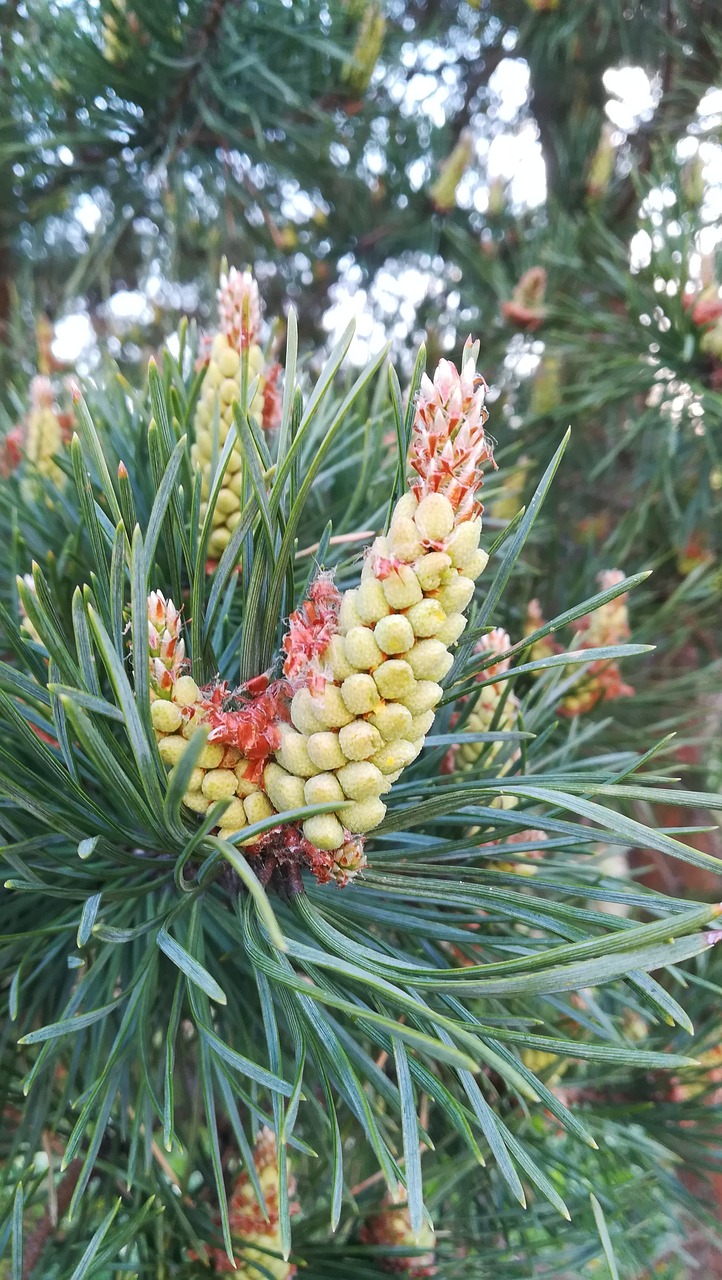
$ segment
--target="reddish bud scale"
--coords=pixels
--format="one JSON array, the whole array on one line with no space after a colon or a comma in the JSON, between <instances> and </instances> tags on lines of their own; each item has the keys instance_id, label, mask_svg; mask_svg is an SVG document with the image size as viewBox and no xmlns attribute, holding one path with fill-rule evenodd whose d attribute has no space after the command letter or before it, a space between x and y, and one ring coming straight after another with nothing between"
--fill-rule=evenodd
<instances>
[{"instance_id":1,"label":"reddish bud scale","mask_svg":"<svg viewBox=\"0 0 722 1280\"><path fill-rule=\"evenodd\" d=\"M9 430L0 447L0 478L6 479L17 470L22 460L23 455L24 431L22 424L17 424Z\"/></svg>"},{"instance_id":2,"label":"reddish bud scale","mask_svg":"<svg viewBox=\"0 0 722 1280\"><path fill-rule=\"evenodd\" d=\"M266 884L275 880L279 888L293 892L302 890L301 871L307 869L321 886L333 883L339 888L346 888L366 866L363 838L348 835L342 849L329 852L320 849L305 838L300 828L290 824L283 824L267 832L254 843L244 845L244 849L262 883Z\"/></svg>"},{"instance_id":3,"label":"reddish bud scale","mask_svg":"<svg viewBox=\"0 0 722 1280\"><path fill-rule=\"evenodd\" d=\"M285 654L284 673L296 688L305 683L322 692L325 681L320 662L338 628L338 608L341 597L330 573L321 573L311 585L308 599L289 617L288 632L281 645Z\"/></svg>"},{"instance_id":4,"label":"reddish bud scale","mask_svg":"<svg viewBox=\"0 0 722 1280\"><path fill-rule=\"evenodd\" d=\"M513 290L512 298L502 303L502 315L520 329L531 332L540 326L546 315L544 303L547 279L546 272L542 267L536 266L524 273Z\"/></svg>"},{"instance_id":5,"label":"reddish bud scale","mask_svg":"<svg viewBox=\"0 0 722 1280\"><path fill-rule=\"evenodd\" d=\"M276 362L268 368L265 377L265 382L262 393L262 404L261 423L264 430L272 430L280 426L282 407L282 398L279 384L282 371L280 363Z\"/></svg>"},{"instance_id":6,"label":"reddish bud scale","mask_svg":"<svg viewBox=\"0 0 722 1280\"><path fill-rule=\"evenodd\" d=\"M239 689L230 692L226 682L216 684L210 693L204 690L200 709L205 723L211 726L207 741L222 743L236 747L255 767L250 775L255 781L260 779L267 759L279 748L281 741L280 722L288 720L290 693L287 683L283 681L270 682L267 676L255 678Z\"/></svg>"},{"instance_id":7,"label":"reddish bud scale","mask_svg":"<svg viewBox=\"0 0 722 1280\"><path fill-rule=\"evenodd\" d=\"M692 320L695 325L701 328L713 324L722 317L722 300L717 297L701 297L692 307L691 314Z\"/></svg>"}]
</instances>

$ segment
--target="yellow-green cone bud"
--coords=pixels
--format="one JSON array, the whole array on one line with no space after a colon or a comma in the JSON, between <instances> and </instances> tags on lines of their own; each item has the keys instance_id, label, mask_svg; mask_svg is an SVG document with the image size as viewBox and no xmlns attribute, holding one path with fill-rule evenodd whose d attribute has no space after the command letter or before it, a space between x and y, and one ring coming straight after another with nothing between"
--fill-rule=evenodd
<instances>
[{"instance_id":1,"label":"yellow-green cone bud","mask_svg":"<svg viewBox=\"0 0 722 1280\"><path fill-rule=\"evenodd\" d=\"M344 793L340 782L335 774L331 772L316 775L316 776L306 781L304 788L304 800L307 805L331 803L344 800Z\"/></svg>"},{"instance_id":2,"label":"yellow-green cone bud","mask_svg":"<svg viewBox=\"0 0 722 1280\"><path fill-rule=\"evenodd\" d=\"M374 637L381 651L386 654L402 654L413 645L415 639L413 626L407 617L401 614L395 614L381 619L376 625L374 631Z\"/></svg>"},{"instance_id":3,"label":"yellow-green cone bud","mask_svg":"<svg viewBox=\"0 0 722 1280\"><path fill-rule=\"evenodd\" d=\"M243 801L243 805L247 820L249 825L257 823L271 817L275 812L274 807L266 795L262 791L258 790L246 797Z\"/></svg>"},{"instance_id":4,"label":"yellow-green cone bud","mask_svg":"<svg viewBox=\"0 0 722 1280\"><path fill-rule=\"evenodd\" d=\"M294 694L291 705L291 720L297 731L307 736L323 730L324 726L317 716L310 690L304 687Z\"/></svg>"},{"instance_id":5,"label":"yellow-green cone bud","mask_svg":"<svg viewBox=\"0 0 722 1280\"><path fill-rule=\"evenodd\" d=\"M401 701L411 693L414 683L414 675L412 667L405 658L392 658L382 663L372 674L380 695L385 699Z\"/></svg>"},{"instance_id":6,"label":"yellow-green cone bud","mask_svg":"<svg viewBox=\"0 0 722 1280\"><path fill-rule=\"evenodd\" d=\"M345 656L354 668L366 671L372 670L380 665L383 660L383 655L374 636L374 632L369 628L362 625L353 627L346 634L344 644Z\"/></svg>"},{"instance_id":7,"label":"yellow-green cone bud","mask_svg":"<svg viewBox=\"0 0 722 1280\"><path fill-rule=\"evenodd\" d=\"M439 601L433 598L426 598L409 610L407 616L413 633L411 641L403 648L408 649L413 643L413 637L424 638L436 635L443 627L447 620L447 616Z\"/></svg>"},{"instance_id":8,"label":"yellow-green cone bud","mask_svg":"<svg viewBox=\"0 0 722 1280\"><path fill-rule=\"evenodd\" d=\"M311 777L319 770L310 757L308 750L308 739L303 735L283 725L282 730L282 744L276 755L278 762L290 773L303 778Z\"/></svg>"},{"instance_id":9,"label":"yellow-green cone bud","mask_svg":"<svg viewBox=\"0 0 722 1280\"><path fill-rule=\"evenodd\" d=\"M324 728L331 729L337 729L351 722L353 714L347 707L340 689L335 684L327 683L322 694L312 698L312 704L315 715Z\"/></svg>"},{"instance_id":10,"label":"yellow-green cone bud","mask_svg":"<svg viewBox=\"0 0 722 1280\"><path fill-rule=\"evenodd\" d=\"M403 703L412 715L417 715L434 708L438 703L443 695L443 689L438 683L428 680L419 680L410 693L403 698Z\"/></svg>"},{"instance_id":11,"label":"yellow-green cone bud","mask_svg":"<svg viewBox=\"0 0 722 1280\"><path fill-rule=\"evenodd\" d=\"M440 640L432 638L417 641L410 650L406 653L405 658L417 680L440 681L448 672L453 664L453 657Z\"/></svg>"},{"instance_id":12,"label":"yellow-green cone bud","mask_svg":"<svg viewBox=\"0 0 722 1280\"><path fill-rule=\"evenodd\" d=\"M358 801L378 796L381 792L383 784L383 776L377 766L369 761L350 763L338 770L337 778L345 796Z\"/></svg>"},{"instance_id":13,"label":"yellow-green cone bud","mask_svg":"<svg viewBox=\"0 0 722 1280\"><path fill-rule=\"evenodd\" d=\"M341 686L341 694L348 712L355 716L364 715L372 711L379 704L379 693L373 677L365 673L357 672L344 680Z\"/></svg>"},{"instance_id":14,"label":"yellow-green cone bud","mask_svg":"<svg viewBox=\"0 0 722 1280\"><path fill-rule=\"evenodd\" d=\"M375 727L365 720L357 719L350 724L341 729L339 733L339 744L346 759L350 761L360 761L368 759L378 750L382 742L381 735Z\"/></svg>"},{"instance_id":15,"label":"yellow-green cone bud","mask_svg":"<svg viewBox=\"0 0 722 1280\"><path fill-rule=\"evenodd\" d=\"M377 797L372 797L352 803L343 811L343 820L350 831L355 834L364 834L376 827L382 822L386 812L386 805Z\"/></svg>"},{"instance_id":16,"label":"yellow-green cone bud","mask_svg":"<svg viewBox=\"0 0 722 1280\"><path fill-rule=\"evenodd\" d=\"M266 767L264 771L264 788L276 810L280 812L302 807L306 803L304 792L304 783L303 779L287 772L278 764L271 762Z\"/></svg>"},{"instance_id":17,"label":"yellow-green cone bud","mask_svg":"<svg viewBox=\"0 0 722 1280\"><path fill-rule=\"evenodd\" d=\"M411 711L400 702L390 701L384 703L369 716L369 720L379 731L383 739L387 741L400 737L406 737L411 727L412 717Z\"/></svg>"},{"instance_id":18,"label":"yellow-green cone bud","mask_svg":"<svg viewBox=\"0 0 722 1280\"><path fill-rule=\"evenodd\" d=\"M362 582L356 592L354 603L357 614L365 625L372 626L380 620L390 614L390 608L383 591L382 585L376 578L369 578Z\"/></svg>"},{"instance_id":19,"label":"yellow-green cone bud","mask_svg":"<svg viewBox=\"0 0 722 1280\"><path fill-rule=\"evenodd\" d=\"M211 768L205 775L202 785L202 792L210 801L215 801L230 797L235 795L237 785L235 775L232 771L227 769Z\"/></svg>"},{"instance_id":20,"label":"yellow-green cone bud","mask_svg":"<svg viewBox=\"0 0 722 1280\"><path fill-rule=\"evenodd\" d=\"M179 707L172 702L164 700L157 700L151 704L151 719L155 730L164 735L175 733L180 727L182 722L182 715Z\"/></svg>"},{"instance_id":21,"label":"yellow-green cone bud","mask_svg":"<svg viewBox=\"0 0 722 1280\"><path fill-rule=\"evenodd\" d=\"M409 608L420 601L423 595L422 589L416 576L410 565L401 565L390 573L383 581L383 588L386 599L393 609L401 610Z\"/></svg>"},{"instance_id":22,"label":"yellow-green cone bud","mask_svg":"<svg viewBox=\"0 0 722 1280\"><path fill-rule=\"evenodd\" d=\"M308 753L311 760L316 767L315 772L326 772L342 767L346 759L339 742L339 734L329 731L322 731L309 737L307 745Z\"/></svg>"},{"instance_id":23,"label":"yellow-green cone bud","mask_svg":"<svg viewBox=\"0 0 722 1280\"><path fill-rule=\"evenodd\" d=\"M330 851L341 848L344 843L344 829L339 820L333 814L323 814L309 818L303 824L303 834L308 841L321 850Z\"/></svg>"},{"instance_id":24,"label":"yellow-green cone bud","mask_svg":"<svg viewBox=\"0 0 722 1280\"><path fill-rule=\"evenodd\" d=\"M247 823L247 819L243 802L240 798L234 798L230 803L224 813L221 820L223 827L234 831L242 829Z\"/></svg>"}]
</instances>

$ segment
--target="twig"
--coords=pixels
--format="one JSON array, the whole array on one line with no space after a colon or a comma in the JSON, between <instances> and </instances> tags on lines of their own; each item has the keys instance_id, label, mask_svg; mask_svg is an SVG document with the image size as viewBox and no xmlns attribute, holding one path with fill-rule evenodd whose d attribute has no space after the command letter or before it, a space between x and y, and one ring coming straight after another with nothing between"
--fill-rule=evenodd
<instances>
[{"instance_id":1,"label":"twig","mask_svg":"<svg viewBox=\"0 0 722 1280\"><path fill-rule=\"evenodd\" d=\"M350 1194L353 1196L357 1196L370 1187L382 1180L384 1176L381 1170L377 1172L358 1184L351 1188Z\"/></svg>"},{"instance_id":2,"label":"twig","mask_svg":"<svg viewBox=\"0 0 722 1280\"><path fill-rule=\"evenodd\" d=\"M62 1220L69 1206L83 1167L83 1159L77 1158L70 1163L57 1189L55 1205L50 1204L30 1237L24 1250L22 1276L22 1280L30 1280L34 1270L58 1222Z\"/></svg>"},{"instance_id":3,"label":"twig","mask_svg":"<svg viewBox=\"0 0 722 1280\"><path fill-rule=\"evenodd\" d=\"M383 1180L384 1176L383 1172L379 1170L368 1178L351 1188L350 1193L353 1196L357 1196L370 1187ZM429 1148L424 1143L420 1143L419 1148L420 1156ZM398 1162L401 1167L405 1162L405 1157L401 1157Z\"/></svg>"},{"instance_id":4,"label":"twig","mask_svg":"<svg viewBox=\"0 0 722 1280\"><path fill-rule=\"evenodd\" d=\"M181 1185L175 1172L163 1152L154 1139L151 1139L151 1151L154 1158L161 1168L170 1182L178 1191L182 1191ZM128 1106L128 1114L132 1122L135 1118L135 1112L133 1106ZM192 1203L188 1197L184 1197L186 1203Z\"/></svg>"},{"instance_id":5,"label":"twig","mask_svg":"<svg viewBox=\"0 0 722 1280\"><path fill-rule=\"evenodd\" d=\"M42 1145L48 1161L48 1207L53 1227L56 1228L58 1223L58 1198L54 1180L53 1153L51 1138L47 1131L43 1131L42 1138Z\"/></svg>"},{"instance_id":6,"label":"twig","mask_svg":"<svg viewBox=\"0 0 722 1280\"><path fill-rule=\"evenodd\" d=\"M376 530L361 530L349 534L332 536L329 540L329 545L335 545L352 544L356 542L367 540L376 536ZM320 541L296 552L295 559L298 560L313 555L320 547Z\"/></svg>"},{"instance_id":7,"label":"twig","mask_svg":"<svg viewBox=\"0 0 722 1280\"><path fill-rule=\"evenodd\" d=\"M203 65L203 55L217 34L229 0L212 0L205 21L196 36L195 59L182 76L170 101L161 124L170 125L180 109L189 96L192 85Z\"/></svg>"}]
</instances>

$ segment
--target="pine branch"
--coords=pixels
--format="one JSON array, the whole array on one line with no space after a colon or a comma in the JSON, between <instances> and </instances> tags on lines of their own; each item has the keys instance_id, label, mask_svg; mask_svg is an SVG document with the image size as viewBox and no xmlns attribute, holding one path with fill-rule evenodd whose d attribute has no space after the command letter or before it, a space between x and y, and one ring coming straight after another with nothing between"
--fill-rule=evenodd
<instances>
[{"instance_id":1,"label":"pine branch","mask_svg":"<svg viewBox=\"0 0 722 1280\"><path fill-rule=\"evenodd\" d=\"M203 60L218 37L225 14L241 6L243 0L210 0L206 17L202 25L192 36L186 49L185 57L190 60L190 64L180 79L174 93L160 122L161 132L167 133L183 110L184 106L191 97L193 86L203 66ZM180 148L182 144L180 138L175 147Z\"/></svg>"}]
</instances>

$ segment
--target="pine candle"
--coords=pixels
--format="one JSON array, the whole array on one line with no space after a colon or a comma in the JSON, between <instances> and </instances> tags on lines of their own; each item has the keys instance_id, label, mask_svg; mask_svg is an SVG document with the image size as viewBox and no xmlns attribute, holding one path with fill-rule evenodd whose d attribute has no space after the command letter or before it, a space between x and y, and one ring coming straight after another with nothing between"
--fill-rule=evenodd
<instances>
[{"instance_id":1,"label":"pine candle","mask_svg":"<svg viewBox=\"0 0 722 1280\"><path fill-rule=\"evenodd\" d=\"M284 644L283 678L273 681L266 675L231 693L221 685L201 690L185 669L178 611L157 592L149 598L152 712L161 757L168 766L176 765L199 725L210 730L185 796L186 806L201 815L218 799L229 800L218 834L227 838L260 821L305 805L338 803L339 812L309 817L300 830L281 826L270 844L276 862L297 854L320 879L348 883L364 865L363 836L381 823L387 810L382 798L422 749L453 660L451 652L467 624L464 615L488 556L479 548L481 522L476 493L482 479L482 464L493 459L485 433L484 381L475 372L476 346L467 343L460 375L450 362L440 361L433 380L423 377L412 432L410 489L396 503L387 536L376 538L366 555L359 586L340 595L329 574L320 574L300 608L291 616Z\"/></svg>"},{"instance_id":2,"label":"pine candle","mask_svg":"<svg viewBox=\"0 0 722 1280\"><path fill-rule=\"evenodd\" d=\"M62 451L65 439L63 424L56 407L53 387L49 377L39 374L31 382L30 391L31 405L24 425L23 438L23 450L27 460L39 475L49 480L57 490L61 490L65 482L65 474L56 460ZM35 484L33 478L25 477L22 482L25 499L31 501L35 496Z\"/></svg>"},{"instance_id":3,"label":"pine candle","mask_svg":"<svg viewBox=\"0 0 722 1280\"><path fill-rule=\"evenodd\" d=\"M470 734L489 732L495 725L495 732L511 731L517 722L520 706L518 699L508 686L508 681L495 679L509 669L511 658L502 658L483 669L478 676L480 680L493 682L481 687L465 725L465 730ZM449 772L456 768L463 770L471 769L486 746L482 741L462 742L452 747L446 757L445 770ZM474 652L500 655L511 648L511 639L502 628L496 628L481 638ZM504 746L503 740L491 744L488 757L491 762L498 756ZM502 768L502 773L508 772L519 755L518 748Z\"/></svg>"},{"instance_id":4,"label":"pine candle","mask_svg":"<svg viewBox=\"0 0 722 1280\"><path fill-rule=\"evenodd\" d=\"M239 1257L233 1265L224 1249L208 1248L207 1253L215 1274L233 1274L237 1280L257 1280L262 1275L278 1280L291 1280L297 1273L297 1267L282 1257L282 1247L278 1184L279 1178L276 1136L265 1126L259 1132L254 1145L253 1160L266 1207L265 1215L258 1202L255 1187L248 1173L244 1169L237 1177L228 1202L228 1213L231 1235L238 1248ZM295 1179L288 1176L288 1194L292 1197L295 1191ZM291 1214L298 1213L298 1205L292 1201L290 1207Z\"/></svg>"},{"instance_id":5,"label":"pine candle","mask_svg":"<svg viewBox=\"0 0 722 1280\"><path fill-rule=\"evenodd\" d=\"M363 3L359 8L360 22L351 59L344 64L342 71L342 78L347 87L356 94L363 94L368 87L383 47L386 28L386 19L380 5L376 3Z\"/></svg>"},{"instance_id":6,"label":"pine candle","mask_svg":"<svg viewBox=\"0 0 722 1280\"><path fill-rule=\"evenodd\" d=\"M455 208L457 203L457 190L462 179L474 160L475 152L473 132L467 128L462 130L456 145L441 165L439 174L429 191L429 197L432 205L436 212L443 214L451 213Z\"/></svg>"},{"instance_id":7,"label":"pine candle","mask_svg":"<svg viewBox=\"0 0 722 1280\"><path fill-rule=\"evenodd\" d=\"M207 368L195 416L195 441L192 447L192 461L202 474L201 519L206 515L214 458L219 456L233 424L233 405L242 401L243 364L247 362L248 388L255 384L255 390L247 411L254 415L266 430L278 424L280 404L277 386L280 370L279 364L267 366L259 341L261 329L261 303L257 284L250 272L232 268L221 276L218 296L220 328L211 340ZM242 452L240 440L236 437L213 515L213 527L209 541L209 554L217 560L224 550L240 517L242 478Z\"/></svg>"},{"instance_id":8,"label":"pine candle","mask_svg":"<svg viewBox=\"0 0 722 1280\"><path fill-rule=\"evenodd\" d=\"M372 1246L393 1249L394 1253L378 1256L378 1266L387 1273L401 1273L413 1280L429 1280L437 1274L436 1259L436 1237L433 1227L425 1221L417 1234L413 1232L408 1208L401 1197L397 1203L388 1197L383 1205L362 1227L360 1235L363 1242ZM405 1248L415 1251L407 1256L395 1251ZM399 1188L399 1197L405 1196L404 1188Z\"/></svg>"},{"instance_id":9,"label":"pine candle","mask_svg":"<svg viewBox=\"0 0 722 1280\"><path fill-rule=\"evenodd\" d=\"M568 719L587 713L600 703L632 695L635 690L623 680L618 661L600 659L591 663L574 685L564 696L557 710ZM624 592L572 623L577 639L575 651L623 644L631 637L627 604L628 593ZM551 637L547 636L533 643L529 652L530 658L535 660L563 652L563 648ZM538 600L531 600L528 606L525 635L530 635L544 624L542 611ZM600 590L607 590L624 581L624 573L617 568L602 571L596 576ZM574 668L570 666L568 674L574 674Z\"/></svg>"}]
</instances>

